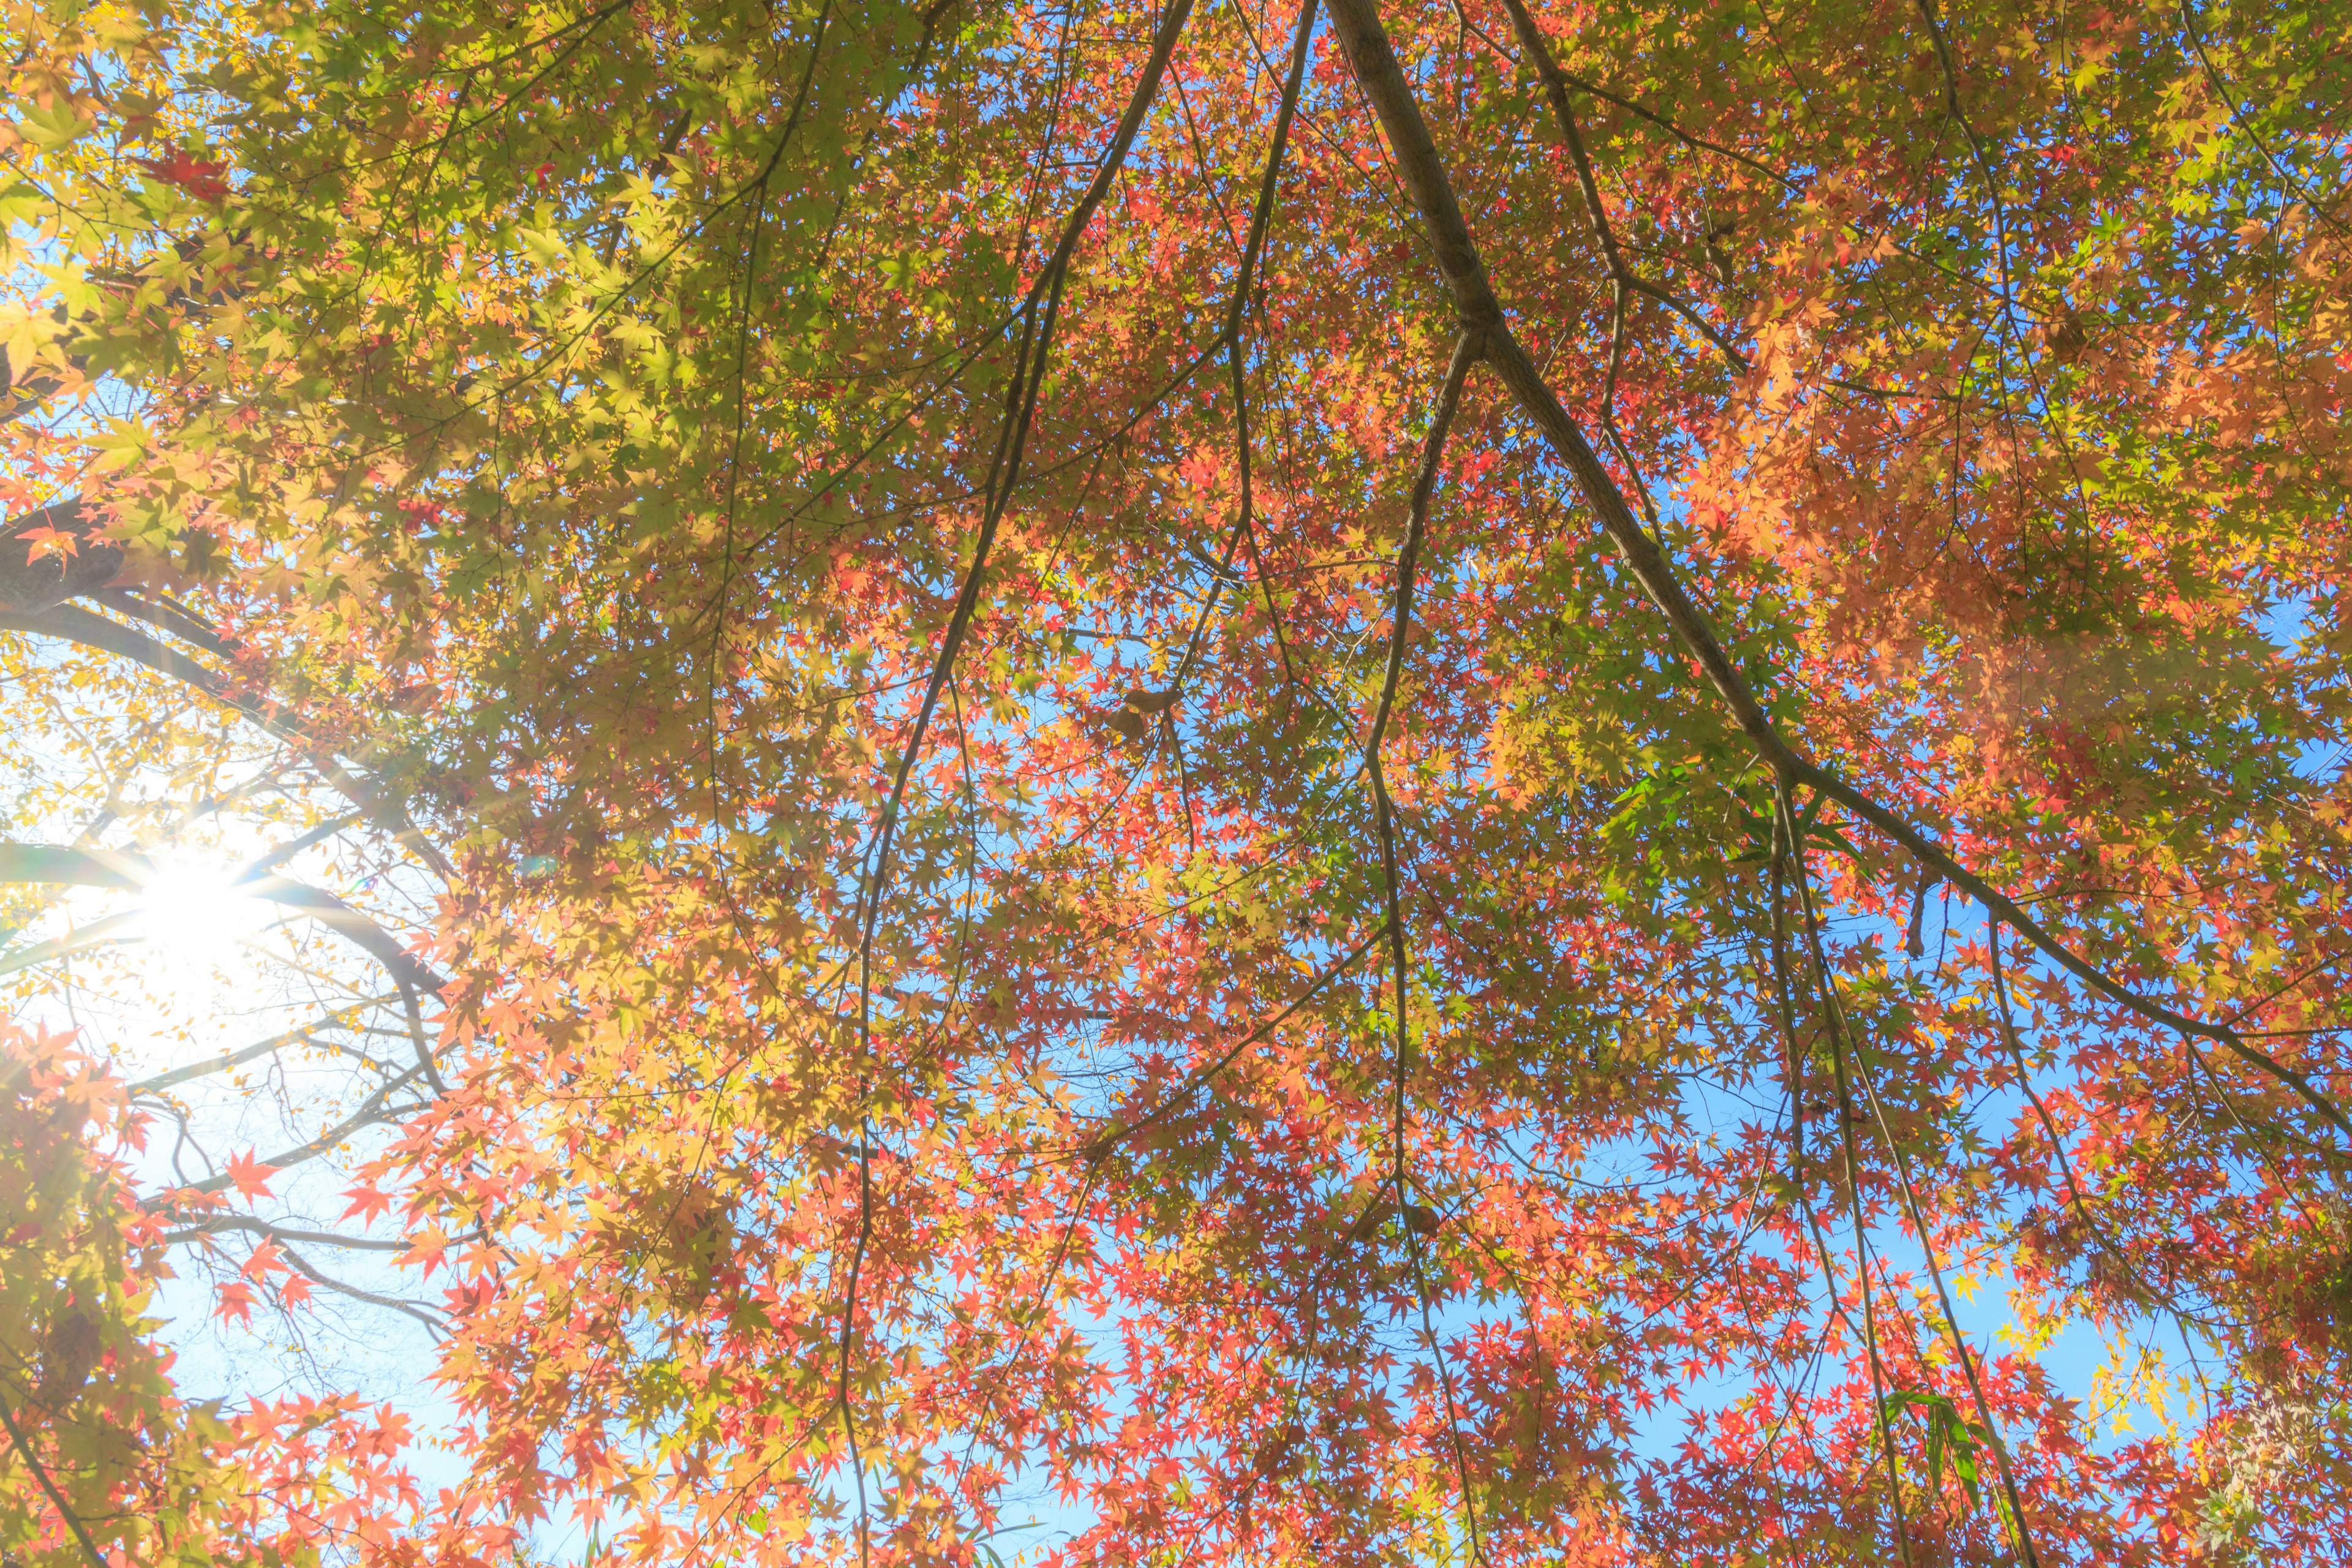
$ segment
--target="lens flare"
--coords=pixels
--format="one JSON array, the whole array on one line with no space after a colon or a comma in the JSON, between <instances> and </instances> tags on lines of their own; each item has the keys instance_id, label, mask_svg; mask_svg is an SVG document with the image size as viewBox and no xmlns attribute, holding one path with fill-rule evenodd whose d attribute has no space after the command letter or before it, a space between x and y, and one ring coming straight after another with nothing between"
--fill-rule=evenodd
<instances>
[{"instance_id":1,"label":"lens flare","mask_svg":"<svg viewBox=\"0 0 2352 1568\"><path fill-rule=\"evenodd\" d=\"M155 962L180 971L215 969L272 917L271 907L235 883L233 871L218 868L182 865L165 867L141 890L139 928Z\"/></svg>"}]
</instances>

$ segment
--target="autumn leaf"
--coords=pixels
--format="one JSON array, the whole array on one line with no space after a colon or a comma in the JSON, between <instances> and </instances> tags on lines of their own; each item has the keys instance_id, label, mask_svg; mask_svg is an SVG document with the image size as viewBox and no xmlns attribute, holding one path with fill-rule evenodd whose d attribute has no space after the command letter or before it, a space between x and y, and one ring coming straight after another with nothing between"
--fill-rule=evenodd
<instances>
[{"instance_id":1,"label":"autumn leaf","mask_svg":"<svg viewBox=\"0 0 2352 1568\"><path fill-rule=\"evenodd\" d=\"M341 1195L349 1201L340 1218L348 1220L357 1216L364 1226L389 1210L393 1200L373 1185L362 1184L344 1190Z\"/></svg>"},{"instance_id":2,"label":"autumn leaf","mask_svg":"<svg viewBox=\"0 0 2352 1568\"><path fill-rule=\"evenodd\" d=\"M215 1289L216 1304L214 1315L224 1321L233 1320L250 1324L255 1296L253 1287L242 1280L228 1280L218 1284Z\"/></svg>"},{"instance_id":3,"label":"autumn leaf","mask_svg":"<svg viewBox=\"0 0 2352 1568\"><path fill-rule=\"evenodd\" d=\"M275 1173L275 1167L261 1163L252 1150L232 1157L226 1163L223 1173L240 1195L249 1199L269 1196L268 1178Z\"/></svg>"}]
</instances>

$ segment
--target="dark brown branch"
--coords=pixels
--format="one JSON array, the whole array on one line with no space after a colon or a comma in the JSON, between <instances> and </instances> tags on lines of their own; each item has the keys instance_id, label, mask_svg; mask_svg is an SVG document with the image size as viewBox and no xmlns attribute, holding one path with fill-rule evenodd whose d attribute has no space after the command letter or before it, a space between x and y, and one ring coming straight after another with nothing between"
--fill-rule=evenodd
<instances>
[{"instance_id":1,"label":"dark brown branch","mask_svg":"<svg viewBox=\"0 0 2352 1568\"><path fill-rule=\"evenodd\" d=\"M161 1239L167 1245L184 1243L230 1231L257 1235L273 1241L330 1246L344 1249L402 1253L411 1250L407 1241L385 1241L285 1226L254 1217L232 1215L211 1215L196 1224L167 1234Z\"/></svg>"},{"instance_id":2,"label":"dark brown branch","mask_svg":"<svg viewBox=\"0 0 2352 1568\"><path fill-rule=\"evenodd\" d=\"M1739 371L1747 371L1749 360L1692 305L1659 284L1638 275L1625 260L1605 210L1580 128L1568 97L1569 79L1559 68L1546 39L1521 0L1506 0L1515 30L1542 81L1613 281L1619 289L1648 296L1685 318ZM1613 409L1603 409L1615 437ZM1626 456L1622 437L1617 437L1621 457Z\"/></svg>"},{"instance_id":3,"label":"dark brown branch","mask_svg":"<svg viewBox=\"0 0 2352 1568\"><path fill-rule=\"evenodd\" d=\"M1911 825L1825 770L1806 762L1793 774L1801 782L1838 801L1973 898L2043 953L2098 994L2142 1017L2189 1036L2211 1040L2288 1087L2347 1136L2352 1136L2352 1121L2304 1076L2250 1044L2233 1028L2186 1016L2127 989L2074 953L2012 900L1941 850Z\"/></svg>"},{"instance_id":4,"label":"dark brown branch","mask_svg":"<svg viewBox=\"0 0 2352 1568\"><path fill-rule=\"evenodd\" d=\"M151 597L127 587L110 586L91 592L88 596L118 612L143 621L216 657L228 658L236 654L236 646L185 610L161 595Z\"/></svg>"},{"instance_id":5,"label":"dark brown branch","mask_svg":"<svg viewBox=\"0 0 2352 1568\"><path fill-rule=\"evenodd\" d=\"M1401 1206L1408 1199L1404 1130L1405 1089L1410 1068L1407 1007L1408 943L1402 911L1393 804L1385 781L1382 748L1400 686L1410 633L1415 574L1436 479L1469 369L1478 357L1479 344L1467 331L1456 341L1433 412L1410 500L1407 531L1397 557L1395 600L1384 679L1365 747L1364 764L1369 773L1381 846L1385 914L1395 994L1395 1061L1391 1114L1392 1177Z\"/></svg>"},{"instance_id":6,"label":"dark brown branch","mask_svg":"<svg viewBox=\"0 0 2352 1568\"><path fill-rule=\"evenodd\" d=\"M279 1243L279 1250L291 1267L315 1284L331 1291L373 1305L389 1308L409 1316L423 1323L437 1339L446 1333L446 1325L421 1303L369 1291L332 1278L319 1269L292 1247Z\"/></svg>"},{"instance_id":7,"label":"dark brown branch","mask_svg":"<svg viewBox=\"0 0 2352 1568\"><path fill-rule=\"evenodd\" d=\"M2352 234L2349 229L2326 211L2322 200L2294 178L2250 123L2208 53L2189 0L2179 0L2179 10L2187 37L2214 94L2227 112L2233 126L2244 133L2284 186L2293 191L2317 219L2339 235Z\"/></svg>"},{"instance_id":8,"label":"dark brown branch","mask_svg":"<svg viewBox=\"0 0 2352 1568\"><path fill-rule=\"evenodd\" d=\"M1213 568L1211 584L1170 687L1180 691L1196 662L1199 647L1224 584L1236 575L1232 568L1242 542L1248 539L1255 554L1253 452L1242 328L1253 283L1264 252L1287 143L1310 53L1317 10L1316 0L1306 0L1297 20L1288 73L1279 104L1267 161L1252 216L1241 265L1224 318L1223 335L1234 405L1237 498L1236 518L1221 561L1203 561ZM1288 681L1299 685L1270 584L1265 583L1259 564L1260 586Z\"/></svg>"}]
</instances>

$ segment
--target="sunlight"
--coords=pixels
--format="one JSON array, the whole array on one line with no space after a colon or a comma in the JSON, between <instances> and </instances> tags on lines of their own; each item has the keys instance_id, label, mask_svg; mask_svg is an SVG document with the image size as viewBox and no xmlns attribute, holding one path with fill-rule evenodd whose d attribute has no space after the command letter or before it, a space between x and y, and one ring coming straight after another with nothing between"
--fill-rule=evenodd
<instances>
[{"instance_id":1,"label":"sunlight","mask_svg":"<svg viewBox=\"0 0 2352 1568\"><path fill-rule=\"evenodd\" d=\"M215 968L275 916L274 907L234 882L235 871L223 868L182 864L163 867L142 891L137 925L159 964L184 973Z\"/></svg>"}]
</instances>

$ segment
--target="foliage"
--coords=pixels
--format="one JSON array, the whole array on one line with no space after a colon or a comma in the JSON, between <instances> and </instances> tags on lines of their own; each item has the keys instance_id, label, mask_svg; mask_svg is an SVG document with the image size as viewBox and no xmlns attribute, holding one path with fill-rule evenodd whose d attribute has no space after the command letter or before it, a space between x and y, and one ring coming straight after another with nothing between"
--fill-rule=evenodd
<instances>
[{"instance_id":1,"label":"foliage","mask_svg":"<svg viewBox=\"0 0 2352 1568\"><path fill-rule=\"evenodd\" d=\"M249 1500L190 1525L385 1561L967 1562L1008 1552L1041 1495L1072 1519L1063 1562L2322 1562L2352 1530L2347 952L2347 227L2343 6L1401 4L410 4L12 6L6 211L10 658L117 660L259 729L438 880L429 952L290 896L441 1005L341 1216L397 1228L412 1288L427 1280L463 1478L428 1489L397 1477L391 1425L352 1403L248 1411ZM215 1241L260 1189L252 1151L145 1205ZM2115 1349L2105 1409L2067 1396L2051 1346L2083 1325Z\"/></svg>"}]
</instances>

